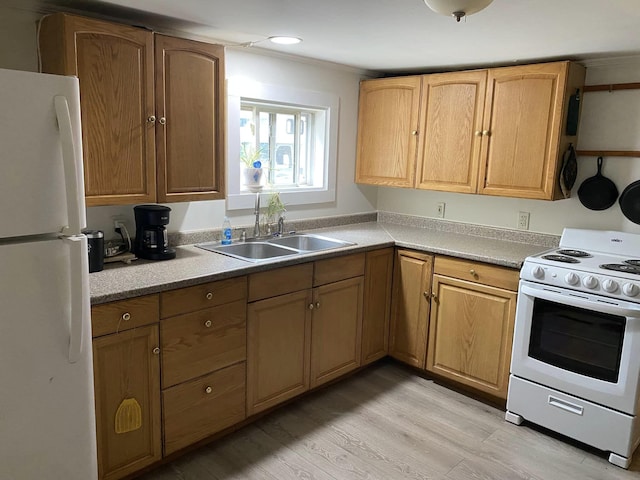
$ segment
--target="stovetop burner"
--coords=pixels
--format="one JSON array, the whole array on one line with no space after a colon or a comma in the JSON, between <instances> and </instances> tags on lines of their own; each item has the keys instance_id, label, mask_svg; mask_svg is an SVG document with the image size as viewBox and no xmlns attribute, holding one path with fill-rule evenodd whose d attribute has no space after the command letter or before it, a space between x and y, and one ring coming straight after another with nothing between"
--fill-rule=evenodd
<instances>
[{"instance_id":1,"label":"stovetop burner","mask_svg":"<svg viewBox=\"0 0 640 480\"><path fill-rule=\"evenodd\" d=\"M545 255L540 258L542 258L548 260L566 263L570 263L574 264L576 263L580 263L580 261L575 258L573 258L569 256L553 254L548 254L550 255Z\"/></svg>"},{"instance_id":2,"label":"stovetop burner","mask_svg":"<svg viewBox=\"0 0 640 480\"><path fill-rule=\"evenodd\" d=\"M626 263L622 264L606 264L600 265L600 268L620 272L635 274L640 275L640 266L637 266Z\"/></svg>"},{"instance_id":3,"label":"stovetop burner","mask_svg":"<svg viewBox=\"0 0 640 480\"><path fill-rule=\"evenodd\" d=\"M581 250L569 249L564 249L556 251L558 254L568 256L570 257L583 258L591 257L592 255L587 252Z\"/></svg>"},{"instance_id":4,"label":"stovetop burner","mask_svg":"<svg viewBox=\"0 0 640 480\"><path fill-rule=\"evenodd\" d=\"M628 259L630 260L625 260L624 263L637 267L640 267L640 260L636 259Z\"/></svg>"}]
</instances>

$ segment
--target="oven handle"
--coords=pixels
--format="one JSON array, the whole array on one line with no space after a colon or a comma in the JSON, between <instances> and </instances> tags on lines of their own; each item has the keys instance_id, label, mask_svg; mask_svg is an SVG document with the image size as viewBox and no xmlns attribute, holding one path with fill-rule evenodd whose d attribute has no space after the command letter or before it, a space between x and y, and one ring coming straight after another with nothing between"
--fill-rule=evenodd
<instances>
[{"instance_id":1,"label":"oven handle","mask_svg":"<svg viewBox=\"0 0 640 480\"><path fill-rule=\"evenodd\" d=\"M615 305L599 302L594 302L588 299L582 298L577 298L561 294L547 290L544 290L527 285L520 285L520 292L531 297L539 298L580 308L591 308L597 311L614 315L629 317L640 317L640 306L636 307L626 302L624 306Z\"/></svg>"}]
</instances>

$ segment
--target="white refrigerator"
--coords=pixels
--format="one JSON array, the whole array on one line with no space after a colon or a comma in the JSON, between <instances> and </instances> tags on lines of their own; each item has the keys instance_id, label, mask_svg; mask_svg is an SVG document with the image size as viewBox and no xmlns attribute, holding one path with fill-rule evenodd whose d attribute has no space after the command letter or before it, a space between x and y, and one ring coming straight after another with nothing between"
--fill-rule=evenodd
<instances>
[{"instance_id":1,"label":"white refrigerator","mask_svg":"<svg viewBox=\"0 0 640 480\"><path fill-rule=\"evenodd\" d=\"M97 467L88 274L87 239L80 233L86 223L85 214L78 79L74 78L0 69L0 480L64 479L69 480L93 480L97 478Z\"/></svg>"}]
</instances>

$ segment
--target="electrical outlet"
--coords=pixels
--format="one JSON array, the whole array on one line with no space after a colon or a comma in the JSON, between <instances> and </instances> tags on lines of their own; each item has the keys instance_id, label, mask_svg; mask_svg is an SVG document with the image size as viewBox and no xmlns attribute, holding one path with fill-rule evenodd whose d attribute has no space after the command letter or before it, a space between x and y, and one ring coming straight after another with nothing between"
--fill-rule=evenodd
<instances>
[{"instance_id":1,"label":"electrical outlet","mask_svg":"<svg viewBox=\"0 0 640 480\"><path fill-rule=\"evenodd\" d=\"M519 211L518 216L517 228L523 230L528 230L529 228L530 213L528 212L520 212Z\"/></svg>"},{"instance_id":2,"label":"electrical outlet","mask_svg":"<svg viewBox=\"0 0 640 480\"><path fill-rule=\"evenodd\" d=\"M120 215L113 215L112 217L114 228L117 231L121 226L125 225L126 221L124 216Z\"/></svg>"},{"instance_id":3,"label":"electrical outlet","mask_svg":"<svg viewBox=\"0 0 640 480\"><path fill-rule=\"evenodd\" d=\"M441 202L437 203L437 217L440 218L444 218L445 214L445 204L444 202Z\"/></svg>"}]
</instances>

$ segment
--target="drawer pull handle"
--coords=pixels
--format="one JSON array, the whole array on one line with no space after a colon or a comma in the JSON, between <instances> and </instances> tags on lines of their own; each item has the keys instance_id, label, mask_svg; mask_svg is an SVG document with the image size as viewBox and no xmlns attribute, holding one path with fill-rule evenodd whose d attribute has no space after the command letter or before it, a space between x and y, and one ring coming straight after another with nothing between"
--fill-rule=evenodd
<instances>
[{"instance_id":1,"label":"drawer pull handle","mask_svg":"<svg viewBox=\"0 0 640 480\"><path fill-rule=\"evenodd\" d=\"M121 317L123 321L129 321L131 318L131 314L128 312L124 312Z\"/></svg>"},{"instance_id":2,"label":"drawer pull handle","mask_svg":"<svg viewBox=\"0 0 640 480\"><path fill-rule=\"evenodd\" d=\"M155 347L152 351L153 354L155 355L159 355L160 351L160 348L159 347Z\"/></svg>"},{"instance_id":3,"label":"drawer pull handle","mask_svg":"<svg viewBox=\"0 0 640 480\"><path fill-rule=\"evenodd\" d=\"M206 320L208 321L205 321L204 325L206 328L210 328L212 325L212 321L210 320Z\"/></svg>"},{"instance_id":4,"label":"drawer pull handle","mask_svg":"<svg viewBox=\"0 0 640 480\"><path fill-rule=\"evenodd\" d=\"M211 292L207 292L206 295L206 299L208 300L212 300L213 296L213 293Z\"/></svg>"},{"instance_id":5,"label":"drawer pull handle","mask_svg":"<svg viewBox=\"0 0 640 480\"><path fill-rule=\"evenodd\" d=\"M213 392L213 388L211 386L207 386L204 390L206 394L211 394Z\"/></svg>"},{"instance_id":6,"label":"drawer pull handle","mask_svg":"<svg viewBox=\"0 0 640 480\"><path fill-rule=\"evenodd\" d=\"M579 405L559 399L550 395L548 398L549 405L553 406L574 414L582 416L584 411L583 407Z\"/></svg>"}]
</instances>

